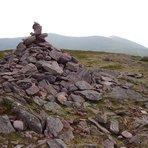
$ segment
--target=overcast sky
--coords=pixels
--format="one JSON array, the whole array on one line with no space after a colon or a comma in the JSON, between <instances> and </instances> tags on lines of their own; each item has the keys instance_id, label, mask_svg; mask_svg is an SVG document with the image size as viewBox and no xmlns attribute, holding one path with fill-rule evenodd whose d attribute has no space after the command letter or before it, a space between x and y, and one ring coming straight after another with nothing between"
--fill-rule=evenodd
<instances>
[{"instance_id":1,"label":"overcast sky","mask_svg":"<svg viewBox=\"0 0 148 148\"><path fill-rule=\"evenodd\" d=\"M122 37L131 40L148 47L148 0L0 0L0 38L7 37L16 37L29 35L32 30L32 25L34 21L39 22L43 28L43 32L51 33L55 33L70 36L89 36L94 35L105 36L109 36L113 35Z\"/></svg>"}]
</instances>

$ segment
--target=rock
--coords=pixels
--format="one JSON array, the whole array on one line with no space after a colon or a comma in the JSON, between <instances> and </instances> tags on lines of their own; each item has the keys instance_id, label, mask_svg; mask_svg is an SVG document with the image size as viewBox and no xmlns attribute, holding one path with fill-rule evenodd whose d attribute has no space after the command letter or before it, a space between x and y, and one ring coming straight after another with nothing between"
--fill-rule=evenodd
<instances>
[{"instance_id":1,"label":"rock","mask_svg":"<svg viewBox=\"0 0 148 148\"><path fill-rule=\"evenodd\" d=\"M38 96L34 96L36 97L33 97L33 100L37 105L42 106L47 102L45 101Z\"/></svg>"},{"instance_id":2,"label":"rock","mask_svg":"<svg viewBox=\"0 0 148 148\"><path fill-rule=\"evenodd\" d=\"M27 58L27 61L30 63L36 63L37 61L35 57L31 56Z\"/></svg>"},{"instance_id":3,"label":"rock","mask_svg":"<svg viewBox=\"0 0 148 148\"><path fill-rule=\"evenodd\" d=\"M78 71L79 68L79 64L71 62L67 62L66 64L66 68L72 71Z\"/></svg>"},{"instance_id":4,"label":"rock","mask_svg":"<svg viewBox=\"0 0 148 148\"><path fill-rule=\"evenodd\" d=\"M24 123L23 122L19 120L15 120L13 123L14 128L19 131L23 131L24 129Z\"/></svg>"},{"instance_id":5,"label":"rock","mask_svg":"<svg viewBox=\"0 0 148 148\"><path fill-rule=\"evenodd\" d=\"M106 95L104 96L107 97L112 98L118 100L129 99L137 101L145 100L145 98L141 96L142 95L137 92L131 89L125 89L118 87L114 87L112 91Z\"/></svg>"},{"instance_id":6,"label":"rock","mask_svg":"<svg viewBox=\"0 0 148 148\"><path fill-rule=\"evenodd\" d=\"M43 61L39 61L39 62L45 70L54 75L61 75L63 73L63 69L60 67L59 66L57 62L55 61L45 61L47 62Z\"/></svg>"},{"instance_id":7,"label":"rock","mask_svg":"<svg viewBox=\"0 0 148 148\"><path fill-rule=\"evenodd\" d=\"M67 94L65 92L61 92L56 95L57 99L61 104L65 104L65 103L67 100Z\"/></svg>"},{"instance_id":8,"label":"rock","mask_svg":"<svg viewBox=\"0 0 148 148\"><path fill-rule=\"evenodd\" d=\"M51 48L52 45L49 43L45 41L46 42L41 42L37 43L40 47Z\"/></svg>"},{"instance_id":9,"label":"rock","mask_svg":"<svg viewBox=\"0 0 148 148\"><path fill-rule=\"evenodd\" d=\"M39 82L39 86L40 88L44 88L48 93L54 95L54 97L57 93L57 92L48 81L44 80L43 80Z\"/></svg>"},{"instance_id":10,"label":"rock","mask_svg":"<svg viewBox=\"0 0 148 148\"><path fill-rule=\"evenodd\" d=\"M47 143L49 147L50 148L67 148L66 144L60 139L49 139L51 140L47 141Z\"/></svg>"},{"instance_id":11,"label":"rock","mask_svg":"<svg viewBox=\"0 0 148 148\"><path fill-rule=\"evenodd\" d=\"M38 93L39 91L39 89L34 83L30 88L26 89L27 94L30 95L34 95Z\"/></svg>"},{"instance_id":12,"label":"rock","mask_svg":"<svg viewBox=\"0 0 148 148\"><path fill-rule=\"evenodd\" d=\"M107 123L107 115L105 113L98 116L98 122L105 124Z\"/></svg>"},{"instance_id":13,"label":"rock","mask_svg":"<svg viewBox=\"0 0 148 148\"><path fill-rule=\"evenodd\" d=\"M86 90L82 91L77 91L74 93L79 94L86 99L92 101L97 101L102 99L101 96L101 94L93 90Z\"/></svg>"},{"instance_id":14,"label":"rock","mask_svg":"<svg viewBox=\"0 0 148 148\"><path fill-rule=\"evenodd\" d=\"M64 63L62 64L69 62L72 58L68 53L64 53L60 56L59 61L59 63Z\"/></svg>"},{"instance_id":15,"label":"rock","mask_svg":"<svg viewBox=\"0 0 148 148\"><path fill-rule=\"evenodd\" d=\"M51 58L52 58L57 61L58 61L60 57L62 54L62 52L58 52L57 50L52 50L49 54Z\"/></svg>"},{"instance_id":16,"label":"rock","mask_svg":"<svg viewBox=\"0 0 148 148\"><path fill-rule=\"evenodd\" d=\"M129 139L130 137L131 139L133 135L129 132L127 131L123 131L121 134L122 136Z\"/></svg>"},{"instance_id":17,"label":"rock","mask_svg":"<svg viewBox=\"0 0 148 148\"><path fill-rule=\"evenodd\" d=\"M31 73L31 76L33 72L37 71L37 68L34 64L30 63L28 65L24 66L21 70L22 73L30 75Z\"/></svg>"},{"instance_id":18,"label":"rock","mask_svg":"<svg viewBox=\"0 0 148 148\"><path fill-rule=\"evenodd\" d=\"M114 142L108 139L104 141L103 140L102 144L104 147L105 148L114 148Z\"/></svg>"},{"instance_id":19,"label":"rock","mask_svg":"<svg viewBox=\"0 0 148 148\"><path fill-rule=\"evenodd\" d=\"M26 79L20 80L17 81L17 85L22 89L27 89L31 87L32 85L31 79L27 78Z\"/></svg>"},{"instance_id":20,"label":"rock","mask_svg":"<svg viewBox=\"0 0 148 148\"><path fill-rule=\"evenodd\" d=\"M70 130L64 132L58 137L61 139L65 142L70 142L73 138L74 140L74 136L72 131Z\"/></svg>"},{"instance_id":21,"label":"rock","mask_svg":"<svg viewBox=\"0 0 148 148\"><path fill-rule=\"evenodd\" d=\"M43 104L45 105L43 106L45 110L50 111L54 112L52 113L57 113L61 112L62 109L60 105L59 105L55 102L48 102L47 104Z\"/></svg>"},{"instance_id":22,"label":"rock","mask_svg":"<svg viewBox=\"0 0 148 148\"><path fill-rule=\"evenodd\" d=\"M148 142L148 134L144 133L142 134L137 134L130 139L129 138L129 143L136 144L142 147L142 144L144 146L145 145L146 146Z\"/></svg>"},{"instance_id":23,"label":"rock","mask_svg":"<svg viewBox=\"0 0 148 148\"><path fill-rule=\"evenodd\" d=\"M26 47L21 41L17 46L16 50L13 52L17 55L20 55L26 48Z\"/></svg>"},{"instance_id":24,"label":"rock","mask_svg":"<svg viewBox=\"0 0 148 148\"><path fill-rule=\"evenodd\" d=\"M118 120L112 120L110 124L110 131L116 134L120 133L119 132L119 124Z\"/></svg>"},{"instance_id":25,"label":"rock","mask_svg":"<svg viewBox=\"0 0 148 148\"><path fill-rule=\"evenodd\" d=\"M70 97L74 102L78 102L81 103L85 102L85 99L82 97L78 95L71 94Z\"/></svg>"},{"instance_id":26,"label":"rock","mask_svg":"<svg viewBox=\"0 0 148 148\"><path fill-rule=\"evenodd\" d=\"M90 90L94 88L90 85L90 84L85 81L79 81L74 84L81 90Z\"/></svg>"},{"instance_id":27,"label":"rock","mask_svg":"<svg viewBox=\"0 0 148 148\"><path fill-rule=\"evenodd\" d=\"M52 116L48 116L46 122L46 127L44 133L46 136L52 136L57 137L60 131L61 132L63 128L63 125L60 119Z\"/></svg>"},{"instance_id":28,"label":"rock","mask_svg":"<svg viewBox=\"0 0 148 148\"><path fill-rule=\"evenodd\" d=\"M10 133L15 132L15 130L10 122L10 121L7 115L3 115L5 116L0 116L0 133L3 134L9 134Z\"/></svg>"},{"instance_id":29,"label":"rock","mask_svg":"<svg viewBox=\"0 0 148 148\"><path fill-rule=\"evenodd\" d=\"M88 118L89 121L96 125L98 129L99 129L103 132L107 134L111 133L107 130L107 129L103 127L97 122L93 119L92 118Z\"/></svg>"},{"instance_id":30,"label":"rock","mask_svg":"<svg viewBox=\"0 0 148 148\"><path fill-rule=\"evenodd\" d=\"M24 39L23 40L23 41L25 45L29 45L35 42L36 41L36 37L34 36L30 36Z\"/></svg>"},{"instance_id":31,"label":"rock","mask_svg":"<svg viewBox=\"0 0 148 148\"><path fill-rule=\"evenodd\" d=\"M31 129L38 133L42 133L42 125L39 119L40 118L38 118L33 114L31 113L25 108L20 104L18 103L14 103L13 105L13 109L14 111L22 121L24 121L27 126Z\"/></svg>"}]
</instances>

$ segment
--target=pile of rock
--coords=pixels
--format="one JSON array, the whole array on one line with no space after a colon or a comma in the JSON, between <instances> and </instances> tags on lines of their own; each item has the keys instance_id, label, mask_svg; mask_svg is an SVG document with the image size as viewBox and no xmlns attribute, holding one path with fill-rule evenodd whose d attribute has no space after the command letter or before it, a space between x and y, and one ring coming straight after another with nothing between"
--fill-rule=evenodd
<instances>
[{"instance_id":1,"label":"pile of rock","mask_svg":"<svg viewBox=\"0 0 148 148\"><path fill-rule=\"evenodd\" d=\"M106 96L113 97L118 99L125 98L133 98L137 95L138 99L143 98L140 94L132 95L136 93L127 87L127 88L123 87L118 81L113 74L109 74L100 70L90 70L81 65L78 60L77 60L69 54L64 52L61 50L54 47L44 39L48 35L45 33L41 33L42 27L36 22L33 27L34 31L31 35L18 44L17 48L14 52L9 54L5 54L4 59L0 63L0 94L4 102L10 103L13 111L17 116L11 119L11 124L7 115L3 116L0 116L0 133L8 133L13 132L18 130L20 131L24 130L28 128L38 133L44 134L45 136L50 137L56 138L48 142L48 146L53 145L59 147L67 147L61 139L65 141L68 139L70 140L74 138L73 133L73 129L68 122L61 118L53 115L48 115L48 111L58 115L62 114L62 106L74 108L80 108L83 103L87 101L97 101L103 98L101 96ZM118 128L114 130L114 124L116 125L118 123L114 122L111 128L111 131L118 132ZM32 110L32 103L39 108ZM106 90L111 93L106 95ZM2 123L7 123L5 125Z\"/></svg>"}]
</instances>

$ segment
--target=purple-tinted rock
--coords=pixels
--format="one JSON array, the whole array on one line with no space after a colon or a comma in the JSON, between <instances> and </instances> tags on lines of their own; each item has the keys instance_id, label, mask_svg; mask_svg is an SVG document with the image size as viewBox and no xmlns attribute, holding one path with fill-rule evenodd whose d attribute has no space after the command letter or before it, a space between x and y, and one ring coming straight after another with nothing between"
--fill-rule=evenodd
<instances>
[{"instance_id":1,"label":"purple-tinted rock","mask_svg":"<svg viewBox=\"0 0 148 148\"><path fill-rule=\"evenodd\" d=\"M60 56L59 61L59 63L64 63L69 62L72 58L68 53L64 53Z\"/></svg>"},{"instance_id":2,"label":"purple-tinted rock","mask_svg":"<svg viewBox=\"0 0 148 148\"><path fill-rule=\"evenodd\" d=\"M63 73L63 69L60 67L59 66L57 62L55 61L39 61L39 62L45 70L52 74L57 75L58 74L62 74Z\"/></svg>"},{"instance_id":3,"label":"purple-tinted rock","mask_svg":"<svg viewBox=\"0 0 148 148\"><path fill-rule=\"evenodd\" d=\"M66 68L72 71L78 71L79 68L79 64L71 62L67 62L66 64Z\"/></svg>"},{"instance_id":4,"label":"purple-tinted rock","mask_svg":"<svg viewBox=\"0 0 148 148\"><path fill-rule=\"evenodd\" d=\"M85 81L79 81L74 84L80 89L78 90L90 90L94 88L90 85L90 84Z\"/></svg>"},{"instance_id":5,"label":"purple-tinted rock","mask_svg":"<svg viewBox=\"0 0 148 148\"><path fill-rule=\"evenodd\" d=\"M58 61L60 57L62 54L62 52L58 52L57 50L52 50L49 54L54 60Z\"/></svg>"},{"instance_id":6,"label":"purple-tinted rock","mask_svg":"<svg viewBox=\"0 0 148 148\"><path fill-rule=\"evenodd\" d=\"M19 131L20 131L24 130L24 123L23 122L19 120L15 120L13 123L14 128Z\"/></svg>"},{"instance_id":7,"label":"purple-tinted rock","mask_svg":"<svg viewBox=\"0 0 148 148\"><path fill-rule=\"evenodd\" d=\"M57 93L57 92L48 81L44 80L43 80L39 82L39 86L40 88L44 88L48 93L54 95L54 97Z\"/></svg>"},{"instance_id":8,"label":"purple-tinted rock","mask_svg":"<svg viewBox=\"0 0 148 148\"><path fill-rule=\"evenodd\" d=\"M25 45L29 45L35 42L36 41L36 37L34 36L30 36L24 39L23 40L23 41Z\"/></svg>"},{"instance_id":9,"label":"purple-tinted rock","mask_svg":"<svg viewBox=\"0 0 148 148\"><path fill-rule=\"evenodd\" d=\"M39 89L34 83L30 88L26 89L27 94L30 95L34 95L38 93L39 91Z\"/></svg>"},{"instance_id":10,"label":"purple-tinted rock","mask_svg":"<svg viewBox=\"0 0 148 148\"><path fill-rule=\"evenodd\" d=\"M33 64L31 63L25 66L21 69L21 72L25 74L31 74L31 76L33 72L37 71L37 67Z\"/></svg>"}]
</instances>

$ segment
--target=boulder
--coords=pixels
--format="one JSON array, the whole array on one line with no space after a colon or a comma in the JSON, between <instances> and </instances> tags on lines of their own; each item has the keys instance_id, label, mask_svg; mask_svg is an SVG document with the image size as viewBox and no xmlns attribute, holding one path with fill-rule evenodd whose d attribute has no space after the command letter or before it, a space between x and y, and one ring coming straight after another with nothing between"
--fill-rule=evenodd
<instances>
[{"instance_id":1,"label":"boulder","mask_svg":"<svg viewBox=\"0 0 148 148\"><path fill-rule=\"evenodd\" d=\"M61 75L63 72L63 70L56 61L45 61L47 62L43 61L39 61L38 63L40 63L45 70L54 75L59 75L57 74Z\"/></svg>"},{"instance_id":2,"label":"boulder","mask_svg":"<svg viewBox=\"0 0 148 148\"><path fill-rule=\"evenodd\" d=\"M10 122L10 121L7 115L3 115L5 116L0 116L0 133L3 134L9 134L10 133L15 132L15 130Z\"/></svg>"},{"instance_id":3,"label":"boulder","mask_svg":"<svg viewBox=\"0 0 148 148\"><path fill-rule=\"evenodd\" d=\"M13 102L13 110L18 116L22 121L24 121L27 126L32 130L38 133L42 133L42 125L39 118L37 117L24 107L19 103L15 102L14 104Z\"/></svg>"},{"instance_id":4,"label":"boulder","mask_svg":"<svg viewBox=\"0 0 148 148\"><path fill-rule=\"evenodd\" d=\"M63 125L60 119L52 116L48 116L46 120L46 127L44 133L46 136L50 136L53 137L51 136L57 137L60 131L61 132L63 128Z\"/></svg>"}]
</instances>

